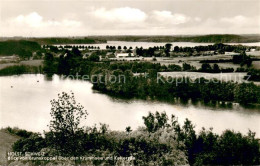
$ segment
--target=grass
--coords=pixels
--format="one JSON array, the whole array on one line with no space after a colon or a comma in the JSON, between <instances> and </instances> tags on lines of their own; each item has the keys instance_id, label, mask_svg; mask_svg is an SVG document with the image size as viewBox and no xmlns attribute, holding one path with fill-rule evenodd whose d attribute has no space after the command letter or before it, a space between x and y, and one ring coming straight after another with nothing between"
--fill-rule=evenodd
<instances>
[{"instance_id":1,"label":"grass","mask_svg":"<svg viewBox=\"0 0 260 166\"><path fill-rule=\"evenodd\" d=\"M7 155L6 153L10 151L12 151L12 144L17 141L20 137L17 136L9 133L6 129L1 129L0 132L0 139L1 137L0 142L0 164L1 166L3 165L7 165L7 160L6 155Z\"/></svg>"},{"instance_id":2,"label":"grass","mask_svg":"<svg viewBox=\"0 0 260 166\"><path fill-rule=\"evenodd\" d=\"M27 61L21 61L20 64L23 65L34 66L38 66L43 65L43 60L31 60Z\"/></svg>"},{"instance_id":3,"label":"grass","mask_svg":"<svg viewBox=\"0 0 260 166\"><path fill-rule=\"evenodd\" d=\"M253 68L258 69L260 69L260 61L255 61L252 63L253 67Z\"/></svg>"},{"instance_id":4,"label":"grass","mask_svg":"<svg viewBox=\"0 0 260 166\"><path fill-rule=\"evenodd\" d=\"M39 66L43 65L43 60L30 60L26 61L22 61L15 63L13 62L9 63L11 62L4 63L0 63L0 70L7 67L11 66L20 65L35 66Z\"/></svg>"}]
</instances>

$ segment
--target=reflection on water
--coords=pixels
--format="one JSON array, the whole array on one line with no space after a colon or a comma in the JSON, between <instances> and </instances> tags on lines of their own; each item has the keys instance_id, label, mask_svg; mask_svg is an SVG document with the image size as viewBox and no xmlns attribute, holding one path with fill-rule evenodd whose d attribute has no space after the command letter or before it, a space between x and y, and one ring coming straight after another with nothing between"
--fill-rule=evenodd
<instances>
[{"instance_id":1,"label":"reflection on water","mask_svg":"<svg viewBox=\"0 0 260 166\"><path fill-rule=\"evenodd\" d=\"M184 107L195 106L199 108L217 110L226 110L224 109L231 110L242 110L246 112L259 112L260 114L260 105L241 105L237 103L230 102L214 101L205 101L197 99L190 99L176 98L168 100L168 101L164 99L163 100L157 99L154 101L150 99L145 99L147 100L134 98L129 98L122 96L116 96L112 94L106 94L112 102L130 103L139 100L145 102L154 102L159 101L160 103L164 103L174 105L179 105ZM96 90L93 90L93 93L103 94L103 93Z\"/></svg>"},{"instance_id":2,"label":"reflection on water","mask_svg":"<svg viewBox=\"0 0 260 166\"><path fill-rule=\"evenodd\" d=\"M182 100L178 98L166 102L149 100L133 99L124 99L103 94L92 89L92 86L89 82L77 80L62 79L55 75L51 78L40 75L30 75L12 76L0 77L1 90L0 101L1 110L0 115L0 127L15 126L29 130L41 132L44 130L48 130L47 126L50 120L50 100L56 98L58 93L72 91L75 93L76 101L82 104L87 110L89 115L84 123L86 125L93 125L100 122L108 124L112 130L124 130L127 125L133 128L143 125L142 116L146 116L150 110L151 112L160 111L165 111L168 115L172 114L176 115L182 124L186 117L191 120L196 126L196 131L200 130L203 126L207 128L213 127L213 131L219 133L226 129L232 129L246 134L249 129L256 132L258 137L260 137L260 111L259 107L247 108L230 103L210 102L206 103L198 100Z\"/></svg>"}]
</instances>

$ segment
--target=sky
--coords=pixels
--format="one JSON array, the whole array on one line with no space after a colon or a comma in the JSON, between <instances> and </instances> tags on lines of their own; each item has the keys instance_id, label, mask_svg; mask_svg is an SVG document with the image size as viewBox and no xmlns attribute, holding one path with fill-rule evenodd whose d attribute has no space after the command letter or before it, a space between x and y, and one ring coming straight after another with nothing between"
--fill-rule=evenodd
<instances>
[{"instance_id":1,"label":"sky","mask_svg":"<svg viewBox=\"0 0 260 166\"><path fill-rule=\"evenodd\" d=\"M25 37L78 36L103 35L187 35L210 34L260 34L260 0L0 0L0 36L4 37L21 36Z\"/></svg>"}]
</instances>

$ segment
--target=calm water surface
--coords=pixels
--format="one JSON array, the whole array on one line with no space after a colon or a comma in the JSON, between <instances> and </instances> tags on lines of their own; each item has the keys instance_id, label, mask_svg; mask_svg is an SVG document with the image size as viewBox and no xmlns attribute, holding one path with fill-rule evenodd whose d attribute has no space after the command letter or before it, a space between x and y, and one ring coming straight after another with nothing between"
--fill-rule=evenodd
<instances>
[{"instance_id":1,"label":"calm water surface","mask_svg":"<svg viewBox=\"0 0 260 166\"><path fill-rule=\"evenodd\" d=\"M48 130L47 126L50 120L50 99L57 99L57 94L63 92L63 91L68 92L72 90L75 94L76 101L82 104L87 110L89 114L84 124L89 125L99 124L100 122L108 124L112 130L124 130L126 126L130 126L135 129L139 126L143 126L142 116L147 115L149 111L153 112L158 111L165 111L168 115L172 114L176 115L182 124L186 117L191 120L196 126L196 131L200 130L203 126L207 128L212 127L214 132L219 133L226 129L234 129L235 131L239 131L245 134L248 132L248 129L257 132L257 136L260 137L260 110L256 109L246 109L239 106L233 106L233 108L217 108L204 106L200 104L196 105L190 104L172 104L160 102L137 100L131 100L117 99L104 94L99 93L93 90L91 83L84 81L77 80L61 79L55 75L52 80L46 79L44 75L39 74L37 75L32 75L10 76L0 77L1 92L0 97L0 127L13 126L33 131L41 132L44 130Z\"/></svg>"},{"instance_id":2,"label":"calm water surface","mask_svg":"<svg viewBox=\"0 0 260 166\"><path fill-rule=\"evenodd\" d=\"M102 49L106 49L106 47L107 45L111 46L115 46L116 48L119 46L121 46L123 49L123 46L126 46L127 48L132 47L132 48L139 47L147 48L157 46L166 46L164 45L168 42L136 42L118 41L107 41L107 43L93 44L69 44L72 45L76 45L93 46L99 46L101 50ZM170 42L173 46L186 47L204 46L211 45L215 43L204 43L186 42ZM238 45L255 46L260 46L260 42L257 42L253 43L228 43L226 44L234 45Z\"/></svg>"}]
</instances>

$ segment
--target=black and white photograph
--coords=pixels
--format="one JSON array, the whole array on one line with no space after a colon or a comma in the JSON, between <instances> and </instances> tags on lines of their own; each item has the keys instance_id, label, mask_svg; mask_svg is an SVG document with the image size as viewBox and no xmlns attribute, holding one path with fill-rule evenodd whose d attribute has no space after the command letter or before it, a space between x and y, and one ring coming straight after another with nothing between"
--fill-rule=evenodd
<instances>
[{"instance_id":1,"label":"black and white photograph","mask_svg":"<svg viewBox=\"0 0 260 166\"><path fill-rule=\"evenodd\" d=\"M260 0L0 0L0 166L133 166L226 165L260 165Z\"/></svg>"}]
</instances>

